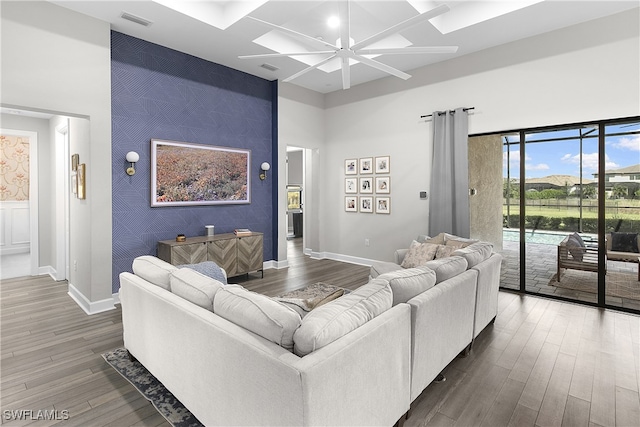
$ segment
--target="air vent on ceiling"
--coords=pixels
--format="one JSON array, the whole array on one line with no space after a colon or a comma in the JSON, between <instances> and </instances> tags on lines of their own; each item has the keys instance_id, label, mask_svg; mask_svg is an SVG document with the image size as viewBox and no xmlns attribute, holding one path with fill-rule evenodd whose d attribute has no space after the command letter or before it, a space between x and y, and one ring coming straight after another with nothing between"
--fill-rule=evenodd
<instances>
[{"instance_id":1,"label":"air vent on ceiling","mask_svg":"<svg viewBox=\"0 0 640 427\"><path fill-rule=\"evenodd\" d=\"M265 63L264 62L261 66L261 67L273 72L274 71L278 70L279 68L271 64Z\"/></svg>"},{"instance_id":2,"label":"air vent on ceiling","mask_svg":"<svg viewBox=\"0 0 640 427\"><path fill-rule=\"evenodd\" d=\"M153 22L144 18L123 11L121 15L121 19L122 18L135 23L146 27L147 26L151 25Z\"/></svg>"}]
</instances>

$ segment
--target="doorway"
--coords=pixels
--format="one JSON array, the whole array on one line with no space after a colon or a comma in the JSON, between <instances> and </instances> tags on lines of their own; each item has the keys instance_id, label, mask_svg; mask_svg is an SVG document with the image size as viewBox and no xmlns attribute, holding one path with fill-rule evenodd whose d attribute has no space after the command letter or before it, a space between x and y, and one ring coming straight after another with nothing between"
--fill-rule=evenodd
<instances>
[{"instance_id":1,"label":"doorway","mask_svg":"<svg viewBox=\"0 0 640 427\"><path fill-rule=\"evenodd\" d=\"M2 218L2 242L0 279L48 274L56 280L63 280L69 277L67 269L69 254L68 245L69 225L69 205L70 179L68 172L69 132L69 118L51 113L1 107L3 127L12 129L8 134L28 135L29 142L28 169L28 201L22 200L28 206L21 212L10 213L10 209L20 201L9 200L3 193L1 214ZM17 243L22 246L10 248ZM3 128L3 135L8 133Z\"/></svg>"},{"instance_id":2,"label":"doorway","mask_svg":"<svg viewBox=\"0 0 640 427\"><path fill-rule=\"evenodd\" d=\"M0 278L5 279L38 274L38 133L31 130L23 130L2 128L1 133L3 142L2 147L2 162L6 167L2 176L2 207L0 210L1 222L0 238L1 274ZM17 122L15 127L23 128Z\"/></svg>"}]
</instances>

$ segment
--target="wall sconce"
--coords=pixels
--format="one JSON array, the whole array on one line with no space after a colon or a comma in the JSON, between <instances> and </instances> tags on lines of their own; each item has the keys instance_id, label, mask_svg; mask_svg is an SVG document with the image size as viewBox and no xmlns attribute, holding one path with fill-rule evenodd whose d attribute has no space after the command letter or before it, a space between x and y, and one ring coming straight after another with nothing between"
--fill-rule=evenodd
<instances>
[{"instance_id":1,"label":"wall sconce","mask_svg":"<svg viewBox=\"0 0 640 427\"><path fill-rule=\"evenodd\" d=\"M126 154L126 161L130 163L130 167L126 168L126 173L131 176L135 174L135 164L139 159L139 154L134 151L131 151Z\"/></svg>"},{"instance_id":2,"label":"wall sconce","mask_svg":"<svg viewBox=\"0 0 640 427\"><path fill-rule=\"evenodd\" d=\"M267 172L270 168L270 164L267 162L263 162L261 165L261 169L262 171L259 176L259 177L261 180L265 180L267 177Z\"/></svg>"}]
</instances>

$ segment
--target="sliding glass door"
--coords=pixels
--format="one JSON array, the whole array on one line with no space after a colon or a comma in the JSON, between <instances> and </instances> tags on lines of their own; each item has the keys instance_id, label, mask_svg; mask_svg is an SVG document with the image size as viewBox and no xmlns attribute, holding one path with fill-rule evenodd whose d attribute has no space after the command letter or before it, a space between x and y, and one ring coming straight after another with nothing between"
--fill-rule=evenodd
<instances>
[{"instance_id":1,"label":"sliding glass door","mask_svg":"<svg viewBox=\"0 0 640 427\"><path fill-rule=\"evenodd\" d=\"M503 135L503 252L504 260L501 287L603 306L611 306L640 311L640 255L637 242L640 231L640 121L635 119L601 122L518 131Z\"/></svg>"},{"instance_id":2,"label":"sliding glass door","mask_svg":"<svg viewBox=\"0 0 640 427\"><path fill-rule=\"evenodd\" d=\"M638 235L640 231L640 121L624 122L604 125L604 163L598 176L602 181L602 193L604 205L605 241L607 258L606 263L606 272L602 291L606 305L640 311L640 255L638 248Z\"/></svg>"}]
</instances>

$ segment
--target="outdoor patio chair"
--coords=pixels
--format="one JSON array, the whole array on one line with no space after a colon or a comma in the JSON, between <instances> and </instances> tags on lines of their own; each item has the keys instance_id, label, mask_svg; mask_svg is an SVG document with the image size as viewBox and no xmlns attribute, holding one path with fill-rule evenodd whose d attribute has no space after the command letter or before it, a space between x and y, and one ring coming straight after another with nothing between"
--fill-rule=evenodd
<instances>
[{"instance_id":1,"label":"outdoor patio chair","mask_svg":"<svg viewBox=\"0 0 640 427\"><path fill-rule=\"evenodd\" d=\"M561 282L561 276L564 270L570 269L593 272L598 272L598 251L597 242L593 240L586 241L577 233L573 233L565 238L558 246L557 267L557 281Z\"/></svg>"}]
</instances>

